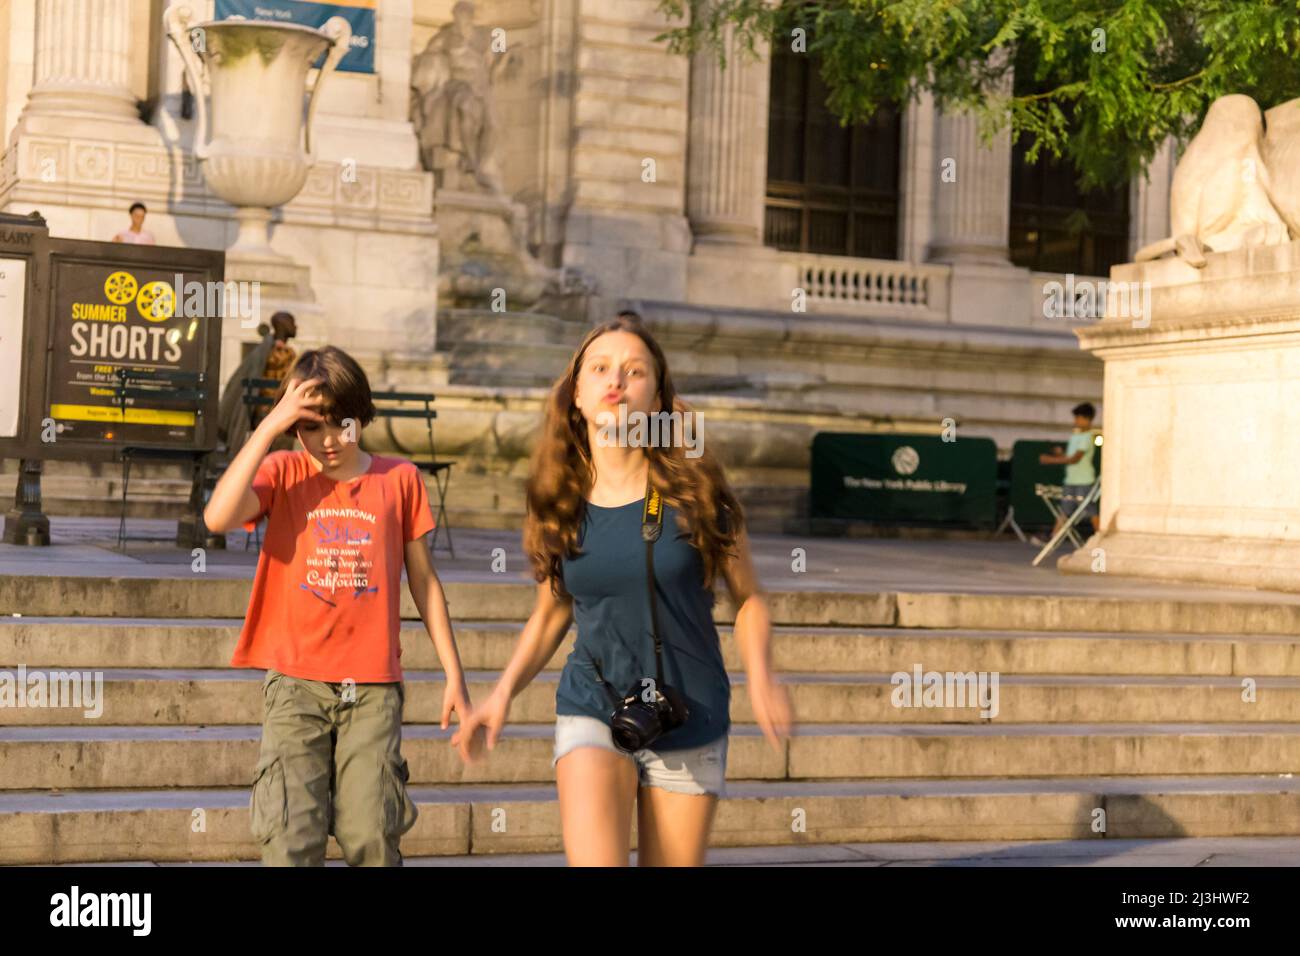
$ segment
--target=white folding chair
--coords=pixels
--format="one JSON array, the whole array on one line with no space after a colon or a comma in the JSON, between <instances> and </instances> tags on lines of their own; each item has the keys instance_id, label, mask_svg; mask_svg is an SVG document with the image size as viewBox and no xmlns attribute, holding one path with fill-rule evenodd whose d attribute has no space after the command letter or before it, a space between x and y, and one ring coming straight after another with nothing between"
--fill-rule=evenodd
<instances>
[{"instance_id":1,"label":"white folding chair","mask_svg":"<svg viewBox=\"0 0 1300 956\"><path fill-rule=\"evenodd\" d=\"M1083 546L1083 541L1074 530L1074 526L1081 520L1088 506L1098 499L1100 492L1100 480L1099 476L1067 518L1058 503L1065 498L1062 486L1036 485L1035 490L1055 519L1063 522L1047 543L1033 560L1032 565L1037 566L1068 537L1076 548Z\"/></svg>"}]
</instances>

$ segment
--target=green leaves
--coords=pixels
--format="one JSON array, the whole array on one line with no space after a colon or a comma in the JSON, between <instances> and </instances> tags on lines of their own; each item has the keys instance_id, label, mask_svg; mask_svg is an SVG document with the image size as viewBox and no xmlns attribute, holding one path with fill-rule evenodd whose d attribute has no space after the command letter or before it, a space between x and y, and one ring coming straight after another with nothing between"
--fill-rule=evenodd
<instances>
[{"instance_id":1,"label":"green leaves","mask_svg":"<svg viewBox=\"0 0 1300 956\"><path fill-rule=\"evenodd\" d=\"M865 120L885 102L902 104L923 90L931 92L942 110L975 112L986 137L1009 124L1014 137L1022 137L1032 159L1043 153L1072 162L1084 187L1120 184L1143 171L1167 136L1185 141L1193 135L1211 101L1229 93L1245 93L1266 109L1300 94L1300 3L1261 0L810 0L660 0L660 10L682 24L661 35L674 51L718 50L724 24L734 25L742 50L761 53L768 41L788 44L794 28L805 30L808 54L818 56L831 110L847 122Z\"/></svg>"}]
</instances>

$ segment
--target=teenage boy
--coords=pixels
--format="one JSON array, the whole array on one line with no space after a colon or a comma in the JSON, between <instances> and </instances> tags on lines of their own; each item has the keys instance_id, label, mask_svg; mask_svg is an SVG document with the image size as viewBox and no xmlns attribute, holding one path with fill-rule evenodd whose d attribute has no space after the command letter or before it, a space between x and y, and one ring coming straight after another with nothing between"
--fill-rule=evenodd
<instances>
[{"instance_id":1,"label":"teenage boy","mask_svg":"<svg viewBox=\"0 0 1300 956\"><path fill-rule=\"evenodd\" d=\"M245 620L231 666L265 668L262 741L250 805L251 826L266 865L323 866L328 834L334 834L348 865L401 865L399 837L413 826L419 813L406 791L407 765L399 752L404 692L400 662L400 589L403 567L416 606L439 655L446 678L440 721L446 730L453 711L464 721L470 701L440 582L433 568L425 536L434 526L419 469L404 460L367 454L358 445L361 431L376 415L367 378L357 362L337 348L305 351L282 384L275 405L239 450L215 489L203 515L210 529L220 534L241 524L251 530L264 515L268 523ZM277 436L294 434L306 449L267 454ZM462 761L476 756L480 740L460 744Z\"/></svg>"},{"instance_id":2,"label":"teenage boy","mask_svg":"<svg viewBox=\"0 0 1300 956\"><path fill-rule=\"evenodd\" d=\"M1101 430L1093 428L1092 422L1095 417L1095 408L1090 402L1083 402L1072 409L1074 420L1074 430L1064 451L1058 445L1053 453L1040 455L1040 464L1065 464L1061 508L1067 519L1075 511L1091 489L1097 478L1095 463L1096 440ZM1082 516L1090 519L1093 534L1099 530L1099 513L1095 499L1085 510ZM1060 529L1064 521L1057 520L1053 534Z\"/></svg>"}]
</instances>

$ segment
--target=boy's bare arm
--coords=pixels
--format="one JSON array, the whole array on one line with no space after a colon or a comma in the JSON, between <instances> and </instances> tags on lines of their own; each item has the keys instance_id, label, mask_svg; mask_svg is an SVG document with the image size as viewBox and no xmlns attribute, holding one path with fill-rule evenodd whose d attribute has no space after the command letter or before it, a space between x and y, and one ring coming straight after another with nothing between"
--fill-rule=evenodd
<instances>
[{"instance_id":1,"label":"boy's bare arm","mask_svg":"<svg viewBox=\"0 0 1300 956\"><path fill-rule=\"evenodd\" d=\"M309 391L317 383L313 380L292 383L281 400L249 437L218 482L204 511L204 522L210 531L220 534L235 528L257 516L261 509L261 504L252 486L258 467L277 437L301 419L324 420L313 408L321 403L319 396L308 396Z\"/></svg>"},{"instance_id":2,"label":"boy's bare arm","mask_svg":"<svg viewBox=\"0 0 1300 956\"><path fill-rule=\"evenodd\" d=\"M464 689L464 674L453 634L444 590L432 564L426 535L405 543L405 564L411 595L441 662L449 689Z\"/></svg>"},{"instance_id":3,"label":"boy's bare arm","mask_svg":"<svg viewBox=\"0 0 1300 956\"><path fill-rule=\"evenodd\" d=\"M1069 455L1064 454L1062 449L1058 446L1055 450L1055 453L1044 453L1039 456L1040 464L1049 465L1063 464L1067 465L1076 463L1084 457L1086 450L1081 450Z\"/></svg>"},{"instance_id":4,"label":"boy's bare arm","mask_svg":"<svg viewBox=\"0 0 1300 956\"><path fill-rule=\"evenodd\" d=\"M264 433L260 427L251 435L219 480L204 511L204 522L210 531L220 534L238 527L258 514L262 506L257 495L252 489L252 481L262 460L268 452L275 436Z\"/></svg>"}]
</instances>

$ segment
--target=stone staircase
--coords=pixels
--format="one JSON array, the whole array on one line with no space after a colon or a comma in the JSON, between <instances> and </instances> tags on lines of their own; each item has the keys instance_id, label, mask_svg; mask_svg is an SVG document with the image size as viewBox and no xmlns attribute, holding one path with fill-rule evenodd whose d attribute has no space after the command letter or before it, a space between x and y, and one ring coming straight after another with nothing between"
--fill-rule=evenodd
<instances>
[{"instance_id":1,"label":"stone staircase","mask_svg":"<svg viewBox=\"0 0 1300 956\"><path fill-rule=\"evenodd\" d=\"M780 846L878 841L1056 840L1300 834L1300 678L1300 605L1072 597L792 591L771 593L775 662L788 686L799 722L795 735L774 751L755 727L725 603L716 612L734 687L728 797L717 813L714 846ZM0 577L0 671L102 671L102 716L87 720L79 709L0 709L0 863L257 859L247 820L248 787L259 747L260 673L227 668L247 599L248 582L234 579ZM550 757L556 681L574 635L512 707L512 722L487 761L464 768L435 723L443 684L431 642L413 619L403 629L407 690L403 749L421 819L402 841L407 857L557 852L562 847ZM533 588L523 583L446 584L473 696L481 699L510 655L531 605ZM891 673L924 671L997 672L1000 681L997 717L982 719L978 707L895 708ZM1243 700L1244 679L1253 681L1255 702ZM405 594L403 616L415 617Z\"/></svg>"},{"instance_id":2,"label":"stone staircase","mask_svg":"<svg viewBox=\"0 0 1300 956\"><path fill-rule=\"evenodd\" d=\"M991 437L1005 453L1017 438L1062 438L1068 432L1069 410L1081 398L1099 398L1099 368L1093 357L1079 354L1072 337L1040 330L1009 331L821 316L798 316L643 302L638 305L669 356L678 390L708 419L708 442L720 458L756 532L790 531L807 522L809 448L819 431L895 431L937 434L947 421L958 422L961 435ZM452 528L519 528L524 512L521 474L527 467L528 440L536 430L547 391L590 326L581 308L553 302L538 312L495 312L484 309L440 309L433 351L358 351L376 386L435 392L438 396L437 442L440 457L457 462L448 503ZM43 483L47 514L54 516L117 516L120 506L120 467L74 462L49 462ZM177 518L184 513L189 478L179 466L147 465L134 468L128 516ZM366 446L382 453L427 448L422 421L390 420L366 430ZM18 462L0 461L0 500L12 500Z\"/></svg>"},{"instance_id":3,"label":"stone staircase","mask_svg":"<svg viewBox=\"0 0 1300 956\"><path fill-rule=\"evenodd\" d=\"M454 537L457 528L522 530L525 513L524 476L475 469L476 461L460 460L453 471L447 498L448 519ZM45 513L52 517L116 517L120 514L122 489L121 467L108 463L46 461L42 482ZM153 518L178 519L185 514L190 490L187 466L148 463L133 465L127 507L128 518ZM761 483L747 484L744 470L730 473L752 529L757 532L778 532L789 523L807 515L807 489L802 486L785 486ZM6 508L12 503L17 481L19 461L0 459L0 498ZM437 508L433 478L426 476L426 487L432 504Z\"/></svg>"},{"instance_id":4,"label":"stone staircase","mask_svg":"<svg viewBox=\"0 0 1300 956\"><path fill-rule=\"evenodd\" d=\"M439 314L435 357L445 360L445 380L438 384L469 385L492 387L548 387L563 372L570 357L588 328L586 324L544 313L524 312L497 312L487 309L442 309Z\"/></svg>"}]
</instances>

